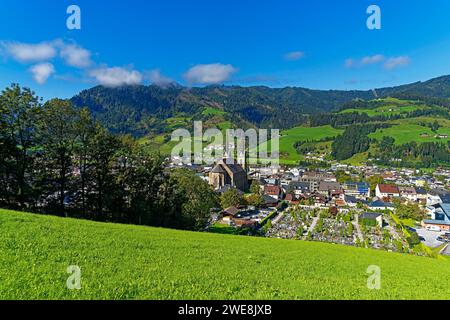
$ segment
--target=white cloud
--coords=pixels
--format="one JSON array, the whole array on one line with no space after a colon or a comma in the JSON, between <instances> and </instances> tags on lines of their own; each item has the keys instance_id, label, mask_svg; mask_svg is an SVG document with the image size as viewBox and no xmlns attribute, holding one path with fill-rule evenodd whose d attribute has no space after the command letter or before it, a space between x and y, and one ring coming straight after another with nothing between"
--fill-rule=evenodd
<instances>
[{"instance_id":1,"label":"white cloud","mask_svg":"<svg viewBox=\"0 0 450 320\"><path fill-rule=\"evenodd\" d=\"M360 67L376 64L380 63L385 60L384 56L380 54L376 54L378 55L366 56L364 57L356 60L352 58L350 58L345 61L345 65L347 68Z\"/></svg>"},{"instance_id":2,"label":"white cloud","mask_svg":"<svg viewBox=\"0 0 450 320\"><path fill-rule=\"evenodd\" d=\"M54 43L47 42L43 42L36 44L29 44L17 42L2 42L2 46L7 55L11 56L15 60L23 63L34 62L38 62L47 60L51 59L55 57L57 53Z\"/></svg>"},{"instance_id":3,"label":"white cloud","mask_svg":"<svg viewBox=\"0 0 450 320\"><path fill-rule=\"evenodd\" d=\"M51 60L58 55L62 58L67 65L78 68L85 68L91 65L91 52L76 44L72 43L65 43L63 40L57 39L56 40L34 44L15 42L2 42L1 45L3 53L17 61L24 63L42 62Z\"/></svg>"},{"instance_id":4,"label":"white cloud","mask_svg":"<svg viewBox=\"0 0 450 320\"><path fill-rule=\"evenodd\" d=\"M363 57L361 60L361 64L364 65L376 64L380 62L384 61L385 57L383 55L379 54L376 55Z\"/></svg>"},{"instance_id":5,"label":"white cloud","mask_svg":"<svg viewBox=\"0 0 450 320\"><path fill-rule=\"evenodd\" d=\"M50 63L41 63L33 66L28 70L33 74L33 79L39 84L44 84L53 73L55 73L55 69L53 65Z\"/></svg>"},{"instance_id":6,"label":"white cloud","mask_svg":"<svg viewBox=\"0 0 450 320\"><path fill-rule=\"evenodd\" d=\"M410 63L411 59L407 56L401 56L397 57L392 57L388 59L387 60L384 65L384 68L388 70L392 70L398 67L401 67L406 66Z\"/></svg>"},{"instance_id":7,"label":"white cloud","mask_svg":"<svg viewBox=\"0 0 450 320\"><path fill-rule=\"evenodd\" d=\"M75 44L62 44L60 50L60 55L63 60L70 66L78 68L86 68L90 66L92 62L91 59L91 53L90 51L79 46Z\"/></svg>"},{"instance_id":8,"label":"white cloud","mask_svg":"<svg viewBox=\"0 0 450 320\"><path fill-rule=\"evenodd\" d=\"M295 61L300 59L304 57L305 55L305 53L301 51L294 51L292 52L287 53L284 55L284 59L288 61Z\"/></svg>"},{"instance_id":9,"label":"white cloud","mask_svg":"<svg viewBox=\"0 0 450 320\"><path fill-rule=\"evenodd\" d=\"M174 82L172 79L161 74L160 70L156 69L156 70L149 71L147 75L148 79L154 84L158 86L164 87Z\"/></svg>"},{"instance_id":10,"label":"white cloud","mask_svg":"<svg viewBox=\"0 0 450 320\"><path fill-rule=\"evenodd\" d=\"M129 70L125 68L117 67L108 68L106 67L95 69L90 71L90 76L94 77L97 82L101 85L108 87L117 87L127 85L136 85L142 83L143 77L141 73L135 70Z\"/></svg>"},{"instance_id":11,"label":"white cloud","mask_svg":"<svg viewBox=\"0 0 450 320\"><path fill-rule=\"evenodd\" d=\"M184 75L185 80L190 84L217 84L227 80L233 73L238 72L236 68L229 64L226 65L218 63L213 64L203 64L197 65L189 69Z\"/></svg>"},{"instance_id":12,"label":"white cloud","mask_svg":"<svg viewBox=\"0 0 450 320\"><path fill-rule=\"evenodd\" d=\"M408 56L390 57L386 57L380 54L371 56L367 56L357 60L350 58L345 61L345 65L347 68L362 67L370 65L382 64L383 62L383 67L387 70L392 70L398 67L406 66L410 63L410 59Z\"/></svg>"}]
</instances>

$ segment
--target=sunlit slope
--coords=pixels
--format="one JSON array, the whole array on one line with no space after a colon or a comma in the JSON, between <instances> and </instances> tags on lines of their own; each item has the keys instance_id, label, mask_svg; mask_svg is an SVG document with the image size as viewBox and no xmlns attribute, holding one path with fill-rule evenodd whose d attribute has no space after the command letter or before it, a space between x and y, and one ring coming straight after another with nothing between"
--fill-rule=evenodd
<instances>
[{"instance_id":1,"label":"sunlit slope","mask_svg":"<svg viewBox=\"0 0 450 320\"><path fill-rule=\"evenodd\" d=\"M450 277L446 276L446 270L450 270L450 262L445 259L433 259L329 244L187 232L154 228L98 223L0 210L0 299L7 299L410 299L446 299L450 298ZM81 291L67 290L66 281L69 275L65 271L69 265L78 265L82 270ZM371 290L367 288L367 268L370 264L381 267L381 290Z\"/></svg>"}]
</instances>

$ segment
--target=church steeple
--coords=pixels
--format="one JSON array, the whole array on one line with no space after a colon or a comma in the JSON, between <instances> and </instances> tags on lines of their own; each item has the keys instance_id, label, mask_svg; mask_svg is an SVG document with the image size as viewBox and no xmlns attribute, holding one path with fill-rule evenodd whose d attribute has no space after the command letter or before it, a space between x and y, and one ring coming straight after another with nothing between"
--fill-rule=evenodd
<instances>
[{"instance_id":1,"label":"church steeple","mask_svg":"<svg viewBox=\"0 0 450 320\"><path fill-rule=\"evenodd\" d=\"M237 163L246 171L247 171L247 154L244 150L244 152L239 154L238 155Z\"/></svg>"}]
</instances>

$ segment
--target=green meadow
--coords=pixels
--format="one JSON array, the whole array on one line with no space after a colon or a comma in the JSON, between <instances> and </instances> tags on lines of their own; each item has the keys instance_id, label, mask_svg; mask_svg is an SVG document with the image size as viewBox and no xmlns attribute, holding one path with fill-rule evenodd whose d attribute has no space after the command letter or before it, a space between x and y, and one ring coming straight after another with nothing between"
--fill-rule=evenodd
<instances>
[{"instance_id":1,"label":"green meadow","mask_svg":"<svg viewBox=\"0 0 450 320\"><path fill-rule=\"evenodd\" d=\"M365 113L371 117L379 115L383 115L388 116L393 115L397 115L411 112L416 110L429 109L429 107L425 105L419 105L413 102L405 100L400 100L393 98L386 98L373 101L383 102L383 105L373 108L357 108L359 109L351 108L342 110L340 113Z\"/></svg>"},{"instance_id":2,"label":"green meadow","mask_svg":"<svg viewBox=\"0 0 450 320\"><path fill-rule=\"evenodd\" d=\"M300 160L304 158L304 155L299 154L294 146L296 142L307 141L318 141L325 138L335 137L344 131L341 129L336 129L328 125L327 126L311 127L295 127L291 129L281 131L280 134L279 144L280 158L280 163L287 165L296 165ZM331 144L330 142L318 142L314 143L319 147L320 146L324 149L329 149ZM269 140L266 146L260 145L259 150L266 150L271 151L271 141Z\"/></svg>"},{"instance_id":3,"label":"green meadow","mask_svg":"<svg viewBox=\"0 0 450 320\"><path fill-rule=\"evenodd\" d=\"M322 243L179 231L146 227L101 223L0 210L0 299L448 299L450 295L450 279L447 275L450 265L450 261L444 258L436 259ZM68 277L67 269L71 264L81 267L81 290L69 290L66 285ZM367 286L368 275L366 271L370 265L379 266L381 271L381 289L371 291Z\"/></svg>"},{"instance_id":4,"label":"green meadow","mask_svg":"<svg viewBox=\"0 0 450 320\"><path fill-rule=\"evenodd\" d=\"M313 127L297 127L287 130L281 132L280 143L280 162L284 164L297 164L302 157L302 155L299 155L297 151L294 146L295 143L301 141L307 141L320 140L324 138L335 137L344 131L342 130L336 129L328 125L327 126Z\"/></svg>"},{"instance_id":5,"label":"green meadow","mask_svg":"<svg viewBox=\"0 0 450 320\"><path fill-rule=\"evenodd\" d=\"M397 120L389 122L393 127L377 130L375 133L369 134L369 137L380 140L385 136L389 136L395 139L395 144L403 144L414 141L418 143L429 142L444 142L450 140L449 138L443 139L439 139L435 138L436 134L441 134L450 136L450 121L446 119L438 118L418 117L420 118L413 118ZM433 121L438 121L441 127L440 127L435 134L429 127L421 125L423 124L435 122Z\"/></svg>"}]
</instances>

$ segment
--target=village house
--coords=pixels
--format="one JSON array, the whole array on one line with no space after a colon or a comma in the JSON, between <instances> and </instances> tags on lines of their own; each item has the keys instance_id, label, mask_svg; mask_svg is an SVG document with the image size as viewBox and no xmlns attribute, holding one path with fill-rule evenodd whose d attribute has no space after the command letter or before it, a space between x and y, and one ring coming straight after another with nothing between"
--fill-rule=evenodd
<instances>
[{"instance_id":1,"label":"village house","mask_svg":"<svg viewBox=\"0 0 450 320\"><path fill-rule=\"evenodd\" d=\"M336 182L320 181L319 185L318 190L319 193L325 196L331 196L331 193L339 191L341 191L341 187L340 183Z\"/></svg>"},{"instance_id":2,"label":"village house","mask_svg":"<svg viewBox=\"0 0 450 320\"><path fill-rule=\"evenodd\" d=\"M370 188L368 183L364 182L345 182L343 186L344 191L346 195L361 197L365 198L370 197Z\"/></svg>"},{"instance_id":3,"label":"village house","mask_svg":"<svg viewBox=\"0 0 450 320\"><path fill-rule=\"evenodd\" d=\"M422 203L422 204L426 204L427 196L427 191L425 189L421 188L416 188L417 200L418 201Z\"/></svg>"},{"instance_id":4,"label":"village house","mask_svg":"<svg viewBox=\"0 0 450 320\"><path fill-rule=\"evenodd\" d=\"M448 199L450 199L450 192L444 189L433 189L428 192L426 205L429 206L440 203L449 202Z\"/></svg>"},{"instance_id":5,"label":"village house","mask_svg":"<svg viewBox=\"0 0 450 320\"><path fill-rule=\"evenodd\" d=\"M278 205L279 201L279 200L274 198L274 197L264 194L263 195L264 206L268 208L275 207Z\"/></svg>"},{"instance_id":6,"label":"village house","mask_svg":"<svg viewBox=\"0 0 450 320\"><path fill-rule=\"evenodd\" d=\"M383 184L378 184L376 187L375 191L376 197L377 197L381 199L391 199L396 197L400 197L400 192L398 187L393 185Z\"/></svg>"},{"instance_id":7,"label":"village house","mask_svg":"<svg viewBox=\"0 0 450 320\"><path fill-rule=\"evenodd\" d=\"M306 182L310 183L310 192L314 192L318 191L320 182L322 181L331 182L336 182L336 178L333 174L322 172L318 172L308 171L310 172L305 172L299 179L300 182Z\"/></svg>"},{"instance_id":8,"label":"village house","mask_svg":"<svg viewBox=\"0 0 450 320\"><path fill-rule=\"evenodd\" d=\"M298 196L305 195L309 195L311 192L310 183L308 182L293 181L289 184L288 188L289 192L293 192L294 194Z\"/></svg>"},{"instance_id":9,"label":"village house","mask_svg":"<svg viewBox=\"0 0 450 320\"><path fill-rule=\"evenodd\" d=\"M275 200L279 200L283 198L283 192L280 186L276 185L265 185L264 188L264 195L267 195L275 199Z\"/></svg>"},{"instance_id":10,"label":"village house","mask_svg":"<svg viewBox=\"0 0 450 320\"><path fill-rule=\"evenodd\" d=\"M220 215L221 221L226 224L230 225L234 218L239 212L240 211L238 208L234 207L230 207L223 210Z\"/></svg>"},{"instance_id":11,"label":"village house","mask_svg":"<svg viewBox=\"0 0 450 320\"><path fill-rule=\"evenodd\" d=\"M413 187L399 187L400 196L403 198L408 200L412 202L416 202L418 199L417 193L415 188Z\"/></svg>"},{"instance_id":12,"label":"village house","mask_svg":"<svg viewBox=\"0 0 450 320\"><path fill-rule=\"evenodd\" d=\"M358 204L358 199L354 196L349 195L345 195L344 198L344 202L346 207L347 206L351 208L356 208Z\"/></svg>"},{"instance_id":13,"label":"village house","mask_svg":"<svg viewBox=\"0 0 450 320\"><path fill-rule=\"evenodd\" d=\"M286 195L284 200L288 202L293 205L299 204L300 203L299 198L297 198L294 194L290 193L286 194Z\"/></svg>"},{"instance_id":14,"label":"village house","mask_svg":"<svg viewBox=\"0 0 450 320\"><path fill-rule=\"evenodd\" d=\"M370 210L377 211L382 211L387 210L394 211L395 208L393 204L388 202L385 202L380 200L376 200L369 204L368 207Z\"/></svg>"},{"instance_id":15,"label":"village house","mask_svg":"<svg viewBox=\"0 0 450 320\"><path fill-rule=\"evenodd\" d=\"M441 203L437 203L431 206L427 206L427 212L431 219L422 220L422 226L426 228L437 227L442 230L450 231L450 198L448 199L444 199L445 202Z\"/></svg>"}]
</instances>

